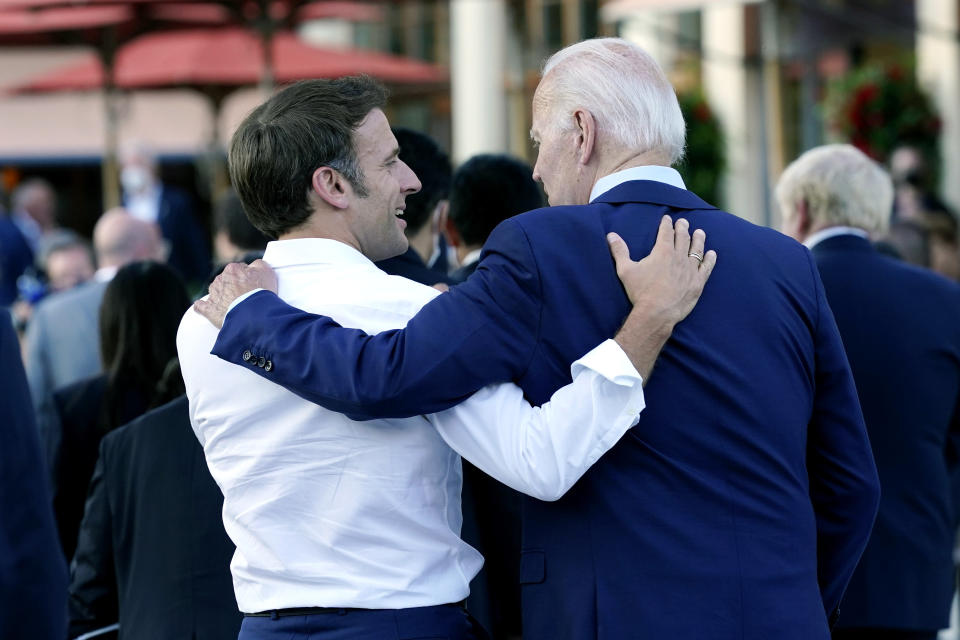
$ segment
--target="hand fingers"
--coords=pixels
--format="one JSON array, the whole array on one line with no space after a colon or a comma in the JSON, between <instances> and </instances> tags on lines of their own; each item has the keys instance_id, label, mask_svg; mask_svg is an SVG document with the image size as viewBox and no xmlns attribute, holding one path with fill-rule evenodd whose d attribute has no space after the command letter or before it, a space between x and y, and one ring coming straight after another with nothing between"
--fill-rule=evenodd
<instances>
[{"instance_id":1,"label":"hand fingers","mask_svg":"<svg viewBox=\"0 0 960 640\"><path fill-rule=\"evenodd\" d=\"M272 268L262 259L258 259L249 264L248 268L252 270L268 270Z\"/></svg>"},{"instance_id":2,"label":"hand fingers","mask_svg":"<svg viewBox=\"0 0 960 640\"><path fill-rule=\"evenodd\" d=\"M626 267L630 260L629 250L626 244L618 234L612 232L607 234L607 239L610 251L615 261L617 273L621 273L622 269Z\"/></svg>"},{"instance_id":3,"label":"hand fingers","mask_svg":"<svg viewBox=\"0 0 960 640\"><path fill-rule=\"evenodd\" d=\"M689 252L690 244L689 223L685 218L679 218L674 225L674 245L675 251L679 254L683 254L684 258Z\"/></svg>"},{"instance_id":4,"label":"hand fingers","mask_svg":"<svg viewBox=\"0 0 960 640\"><path fill-rule=\"evenodd\" d=\"M704 254L706 234L702 229L696 229L692 235L688 253L688 255L694 253L698 255L702 259L704 258L705 252Z\"/></svg>"},{"instance_id":5,"label":"hand fingers","mask_svg":"<svg viewBox=\"0 0 960 640\"><path fill-rule=\"evenodd\" d=\"M674 231L673 222L669 215L664 215L661 219L656 240L655 247L662 245L666 247L672 247L674 243Z\"/></svg>"},{"instance_id":6,"label":"hand fingers","mask_svg":"<svg viewBox=\"0 0 960 640\"><path fill-rule=\"evenodd\" d=\"M717 260L717 253L713 250L709 250L705 255L699 270L704 283L709 279Z\"/></svg>"}]
</instances>

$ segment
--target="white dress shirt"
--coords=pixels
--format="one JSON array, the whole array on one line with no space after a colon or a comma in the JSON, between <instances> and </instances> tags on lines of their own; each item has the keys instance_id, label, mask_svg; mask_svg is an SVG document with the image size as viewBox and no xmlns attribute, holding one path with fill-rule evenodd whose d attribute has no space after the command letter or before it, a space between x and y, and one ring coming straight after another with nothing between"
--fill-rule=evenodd
<instances>
[{"instance_id":1,"label":"white dress shirt","mask_svg":"<svg viewBox=\"0 0 960 640\"><path fill-rule=\"evenodd\" d=\"M462 601L469 593L468 585L483 563L479 553L459 539L461 474L459 452L484 471L516 489L544 499L557 499L634 424L644 405L641 378L616 342L606 341L572 366L573 381L540 409L530 407L519 388L509 383L486 387L455 408L427 417L356 422L306 401L246 369L209 355L218 331L192 309L182 319L177 342L193 427L203 447L209 467L224 495L223 521L237 549L231 566L239 608L245 612L308 606L376 608L406 608ZM349 245L326 239L300 239L269 243L264 258L277 272L280 298L304 310L331 316L339 323L371 333L402 327L437 291L404 278L387 275ZM274 368L297 364L273 361Z\"/></svg>"},{"instance_id":2,"label":"white dress shirt","mask_svg":"<svg viewBox=\"0 0 960 640\"><path fill-rule=\"evenodd\" d=\"M682 189L686 189L680 173L671 167L655 165L647 165L630 168L610 174L598 179L591 191L590 202L592 202L602 194L627 181L640 180L649 180L664 183Z\"/></svg>"}]
</instances>

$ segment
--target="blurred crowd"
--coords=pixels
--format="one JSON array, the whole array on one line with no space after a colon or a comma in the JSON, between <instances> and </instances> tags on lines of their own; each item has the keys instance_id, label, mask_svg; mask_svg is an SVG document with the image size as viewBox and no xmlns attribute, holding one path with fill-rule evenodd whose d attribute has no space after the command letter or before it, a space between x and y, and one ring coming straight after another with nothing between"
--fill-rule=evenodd
<instances>
[{"instance_id":1,"label":"blurred crowd","mask_svg":"<svg viewBox=\"0 0 960 640\"><path fill-rule=\"evenodd\" d=\"M227 262L256 260L269 240L250 224L235 193L222 194L210 215L200 215L188 193L159 181L156 156L144 145L128 148L122 159L123 206L102 213L90 239L59 225L58 185L27 176L10 193L0 219L0 306L9 307L29 387L28 409L40 444L42 478L22 476L22 482L37 482L53 512L59 555L48 559L55 577L58 565L69 566L68 582L42 596L69 604L69 638L119 624L125 638L235 638L241 621L233 594L229 564L233 548L221 522L222 496L211 477L191 427L174 342L181 317ZM408 251L378 264L384 271L446 290L474 273L487 237L501 220L546 204L529 164L505 155L474 156L454 171L444 151L429 136L397 128L400 156L417 174L423 189L406 200ZM464 539L484 555L487 567L475 581L467 606L495 638L519 638L519 496L464 462ZM889 158L894 203L867 232L878 251L949 280L960 281L960 246L956 214L938 197L927 159L905 145ZM832 225L802 225L816 219L814 200L783 188L784 221L798 240ZM885 495L901 491L897 457L881 451L876 456ZM950 439L958 427L954 408L932 436L917 429L914 438ZM845 342L856 343L856 322L847 323L839 304L834 308ZM960 449L941 448L935 453L954 466ZM885 410L864 407L869 430L873 413ZM850 354L854 369L885 364L862 365ZM874 317L859 322L883 324ZM876 444L885 439L871 431ZM836 224L854 226L848 218Z\"/></svg>"}]
</instances>

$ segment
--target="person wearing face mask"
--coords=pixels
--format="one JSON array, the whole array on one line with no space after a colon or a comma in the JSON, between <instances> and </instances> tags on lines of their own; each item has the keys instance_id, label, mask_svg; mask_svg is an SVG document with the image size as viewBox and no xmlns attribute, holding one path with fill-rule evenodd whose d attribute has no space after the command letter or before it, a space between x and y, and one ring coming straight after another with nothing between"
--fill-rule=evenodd
<instances>
[{"instance_id":1,"label":"person wearing face mask","mask_svg":"<svg viewBox=\"0 0 960 640\"><path fill-rule=\"evenodd\" d=\"M120 180L123 192L124 206L130 214L139 219L159 225L164 239L169 243L170 251L167 262L191 285L203 282L209 273L211 260L210 241L205 229L196 216L192 200L186 192L164 183L159 179L155 154L143 144L133 144L122 150Z\"/></svg>"}]
</instances>

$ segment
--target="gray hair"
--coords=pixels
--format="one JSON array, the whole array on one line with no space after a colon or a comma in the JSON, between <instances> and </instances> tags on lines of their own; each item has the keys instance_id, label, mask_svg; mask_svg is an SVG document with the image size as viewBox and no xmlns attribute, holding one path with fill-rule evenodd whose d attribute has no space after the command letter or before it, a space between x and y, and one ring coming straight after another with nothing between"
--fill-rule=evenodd
<instances>
[{"instance_id":1,"label":"gray hair","mask_svg":"<svg viewBox=\"0 0 960 640\"><path fill-rule=\"evenodd\" d=\"M685 124L674 90L657 62L641 48L621 38L599 38L580 42L565 48L549 58L542 69L545 105L553 115L549 120L563 132L573 128L573 121L564 117L578 108L584 108L592 114L600 131L625 148L638 153L657 150L668 154L671 164L682 158L685 144Z\"/></svg>"},{"instance_id":2,"label":"gray hair","mask_svg":"<svg viewBox=\"0 0 960 640\"><path fill-rule=\"evenodd\" d=\"M882 167L856 148L847 144L833 144L815 148L804 153L786 168L776 187L776 196L784 216L789 216L798 202L805 202L812 226L848 226L863 229L869 232L883 232L887 228L894 195L893 185L890 176Z\"/></svg>"},{"instance_id":3,"label":"gray hair","mask_svg":"<svg viewBox=\"0 0 960 640\"><path fill-rule=\"evenodd\" d=\"M42 270L46 270L48 261L52 255L58 252L76 249L83 249L89 256L92 265L94 261L94 256L89 242L71 229L60 228L45 234L40 240L35 261L37 267Z\"/></svg>"},{"instance_id":4,"label":"gray hair","mask_svg":"<svg viewBox=\"0 0 960 640\"><path fill-rule=\"evenodd\" d=\"M37 193L42 192L48 195L51 199L55 199L55 193L51 184L45 179L38 177L32 177L26 179L13 190L11 197L11 205L13 211L21 211L25 208L27 204Z\"/></svg>"}]
</instances>

